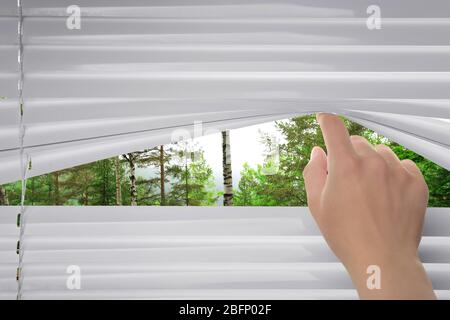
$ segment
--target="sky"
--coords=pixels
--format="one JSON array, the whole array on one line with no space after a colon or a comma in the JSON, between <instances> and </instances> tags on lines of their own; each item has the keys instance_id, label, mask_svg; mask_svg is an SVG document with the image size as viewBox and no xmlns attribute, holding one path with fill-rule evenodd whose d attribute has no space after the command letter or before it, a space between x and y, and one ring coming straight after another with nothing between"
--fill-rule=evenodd
<instances>
[{"instance_id":1,"label":"sky","mask_svg":"<svg viewBox=\"0 0 450 320\"><path fill-rule=\"evenodd\" d=\"M267 123L231 130L230 135L231 157L233 180L233 187L237 189L240 177L240 172L243 168L244 163L248 163L251 167L255 167L259 164L263 164L264 160L265 147L260 141L262 132L275 136L280 142L282 139L281 135L275 126L275 122L269 122ZM221 189L223 184L222 171L222 135L220 133L209 135L194 139L205 152L204 157L213 170L217 186Z\"/></svg>"},{"instance_id":2,"label":"sky","mask_svg":"<svg viewBox=\"0 0 450 320\"><path fill-rule=\"evenodd\" d=\"M260 141L261 137L261 131L275 137L279 142L283 141L282 136L276 128L274 122L260 124L242 128L230 130L231 162L232 160L233 187L237 189L240 177L240 173L243 168L244 163L248 163L251 167L255 167L259 164L263 164L264 161L265 147ZM192 140L195 145L203 149L206 162L212 169L214 174L216 185L218 190L222 190L223 181L222 172L222 138L221 133L215 133L196 138ZM138 169L137 174L143 176L147 176L151 173L145 169Z\"/></svg>"}]
</instances>

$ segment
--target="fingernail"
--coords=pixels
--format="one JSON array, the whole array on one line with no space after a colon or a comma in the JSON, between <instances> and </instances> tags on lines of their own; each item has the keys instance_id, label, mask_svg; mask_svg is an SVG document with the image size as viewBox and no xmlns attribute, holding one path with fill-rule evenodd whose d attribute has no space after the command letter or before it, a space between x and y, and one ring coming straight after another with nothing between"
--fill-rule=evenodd
<instances>
[{"instance_id":1,"label":"fingernail","mask_svg":"<svg viewBox=\"0 0 450 320\"><path fill-rule=\"evenodd\" d=\"M310 160L311 160L317 156L319 152L319 148L317 147L313 147L312 152L311 150Z\"/></svg>"},{"instance_id":2,"label":"fingernail","mask_svg":"<svg viewBox=\"0 0 450 320\"><path fill-rule=\"evenodd\" d=\"M328 113L323 112L319 112L321 113L317 113L316 118L317 121L320 125L322 118Z\"/></svg>"},{"instance_id":3,"label":"fingernail","mask_svg":"<svg viewBox=\"0 0 450 320\"><path fill-rule=\"evenodd\" d=\"M319 122L320 119L324 113L322 112L320 112L316 114L316 120Z\"/></svg>"}]
</instances>

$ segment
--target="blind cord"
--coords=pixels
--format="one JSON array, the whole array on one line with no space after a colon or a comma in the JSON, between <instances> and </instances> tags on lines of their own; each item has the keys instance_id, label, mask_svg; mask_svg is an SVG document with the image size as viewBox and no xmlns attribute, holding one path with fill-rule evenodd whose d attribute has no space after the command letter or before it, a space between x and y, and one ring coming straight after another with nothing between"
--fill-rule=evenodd
<instances>
[{"instance_id":1,"label":"blind cord","mask_svg":"<svg viewBox=\"0 0 450 320\"><path fill-rule=\"evenodd\" d=\"M19 151L20 161L21 187L21 191L20 210L17 217L17 226L19 229L19 239L17 243L16 251L18 255L18 265L16 273L17 289L17 300L21 300L22 296L22 292L23 276L22 272L23 264L23 258L24 250L22 241L25 230L25 213L26 211L25 202L27 175L27 171L31 169L31 162L28 156L24 151L24 138L25 134L24 115L24 110L23 87L24 82L23 61L23 25L22 4L22 0L17 0L18 18L18 67L19 71L18 86L19 125L19 141L20 147Z\"/></svg>"}]
</instances>

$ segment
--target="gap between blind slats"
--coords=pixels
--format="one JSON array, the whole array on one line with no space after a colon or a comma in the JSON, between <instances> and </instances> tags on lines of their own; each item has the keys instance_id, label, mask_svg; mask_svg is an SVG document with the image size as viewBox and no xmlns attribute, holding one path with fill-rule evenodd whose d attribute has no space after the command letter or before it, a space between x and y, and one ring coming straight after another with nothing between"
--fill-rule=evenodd
<instances>
[{"instance_id":1,"label":"gap between blind slats","mask_svg":"<svg viewBox=\"0 0 450 320\"><path fill-rule=\"evenodd\" d=\"M54 148L50 146L45 146L34 148L30 148L26 150L32 159L33 164L32 169L28 173L28 177L31 177L50 172L87 163L121 154L149 148L170 142L174 127L160 130L149 130L141 133L137 133L107 137L85 141L66 142ZM210 123L202 123L202 127L205 131L212 130L218 131L248 126L271 121L288 118L294 116L294 114L287 114L283 115L277 115L238 119L231 121L218 121ZM11 182L16 181L20 176L20 169L17 150L6 151L0 152L0 158L2 165L0 168L0 183ZM195 128L193 124L180 128L192 136Z\"/></svg>"},{"instance_id":2,"label":"gap between blind slats","mask_svg":"<svg viewBox=\"0 0 450 320\"><path fill-rule=\"evenodd\" d=\"M149 136L147 132L119 135L115 137L92 139L76 142L66 142L56 146L46 146L34 148L26 148L33 159L33 169L30 173L29 177L56 170L69 167L100 159L105 157L136 150L140 144L144 149L155 145L168 143L175 127L161 130L153 130L152 135ZM410 123L397 120L395 128L354 117L350 117L355 121L384 135L389 138L400 143L439 164L450 169L448 146L435 143L426 138L436 138L436 133L442 141L446 141L447 131L440 133L435 129L424 129L425 138L411 133L401 131L403 126L414 128ZM229 129L258 123L287 118L288 114L282 115L252 117L252 116L226 121L215 121L202 123L203 129L212 128L218 130L225 128ZM19 166L15 150L0 152L0 158L4 164L0 171L5 172L2 176L2 181L13 181L17 178ZM434 122L439 121L439 126L445 126L445 121L431 119L430 120L414 118L416 126L421 123ZM49 167L48 154L51 150L52 163L53 167ZM392 116L387 115L388 123L394 121ZM61 161L57 161L59 148L61 152ZM71 152L76 152L78 156L74 157L69 156ZM14 130L5 136L12 138ZM194 130L191 125L183 129ZM139 142L140 135L145 143ZM380 113L377 118L384 117ZM126 148L121 142L126 143ZM94 149L89 145L95 145ZM102 155L101 149L105 150ZM8 142L13 143L14 139Z\"/></svg>"}]
</instances>

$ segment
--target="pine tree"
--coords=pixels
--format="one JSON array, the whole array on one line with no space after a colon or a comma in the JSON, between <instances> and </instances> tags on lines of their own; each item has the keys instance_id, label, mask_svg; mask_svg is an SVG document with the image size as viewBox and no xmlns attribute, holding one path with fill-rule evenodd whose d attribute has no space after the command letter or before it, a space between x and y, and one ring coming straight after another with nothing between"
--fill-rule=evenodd
<instances>
[{"instance_id":1,"label":"pine tree","mask_svg":"<svg viewBox=\"0 0 450 320\"><path fill-rule=\"evenodd\" d=\"M174 178L171 186L171 190L169 194L168 201L169 205L183 205L187 206L214 205L218 197L215 187L213 172L206 162L203 151L195 146L187 142L179 142L174 153L177 162L166 171Z\"/></svg>"},{"instance_id":2,"label":"pine tree","mask_svg":"<svg viewBox=\"0 0 450 320\"><path fill-rule=\"evenodd\" d=\"M47 194L48 196L47 189L47 179L45 179L45 176L38 176L34 177L28 179L27 184L27 188L25 200L26 204L35 205L53 205L54 201L53 197L48 199Z\"/></svg>"},{"instance_id":3,"label":"pine tree","mask_svg":"<svg viewBox=\"0 0 450 320\"><path fill-rule=\"evenodd\" d=\"M60 182L61 187L63 187L66 192L65 197L70 200L75 201L75 203L85 205L90 205L95 189L93 183L95 178L95 174L92 168L92 164L88 164L75 167L66 171L66 175L63 181Z\"/></svg>"},{"instance_id":4,"label":"pine tree","mask_svg":"<svg viewBox=\"0 0 450 320\"><path fill-rule=\"evenodd\" d=\"M116 190L115 169L115 165L113 159L106 159L95 162L89 167L95 177L93 178L92 203L94 205L112 205L116 203Z\"/></svg>"},{"instance_id":5,"label":"pine tree","mask_svg":"<svg viewBox=\"0 0 450 320\"><path fill-rule=\"evenodd\" d=\"M171 161L173 157L173 149L170 144L165 148L162 144L161 146L153 148L147 151L142 159L141 164L145 166L149 166L157 168L158 173L152 178L147 180L148 196L147 194L146 198L157 202L152 204L157 204L162 206L166 205L166 184L170 181L168 180L170 173ZM159 199L157 201L156 196L153 192L154 189L159 189L158 196Z\"/></svg>"}]
</instances>

